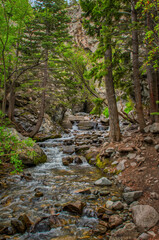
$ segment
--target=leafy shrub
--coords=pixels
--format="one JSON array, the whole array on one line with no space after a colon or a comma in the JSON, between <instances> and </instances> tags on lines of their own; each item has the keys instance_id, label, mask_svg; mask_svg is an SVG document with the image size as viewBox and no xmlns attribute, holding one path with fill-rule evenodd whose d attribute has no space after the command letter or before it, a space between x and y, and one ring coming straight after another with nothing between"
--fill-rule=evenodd
<instances>
[{"instance_id":1,"label":"leafy shrub","mask_svg":"<svg viewBox=\"0 0 159 240\"><path fill-rule=\"evenodd\" d=\"M23 167L22 165L22 161L19 159L19 155L21 151L20 149L23 149L25 145L26 146L31 147L34 145L34 141L33 140L28 138L24 140L20 140L19 141L18 136L13 135L12 131L8 128L7 128L10 123L9 121L2 112L1 110L0 113L0 164L7 162L9 162L13 165L15 169L13 172L13 173L17 172L21 172ZM31 156L36 153L33 151L29 151L27 152L28 156Z\"/></svg>"},{"instance_id":2,"label":"leafy shrub","mask_svg":"<svg viewBox=\"0 0 159 240\"><path fill-rule=\"evenodd\" d=\"M92 101L95 103L95 107L93 109L90 113L91 114L99 115L100 116L102 112L104 99L96 98Z\"/></svg>"},{"instance_id":3,"label":"leafy shrub","mask_svg":"<svg viewBox=\"0 0 159 240\"><path fill-rule=\"evenodd\" d=\"M127 101L126 106L124 110L125 113L129 114L131 110L132 111L134 109L134 105L131 99L128 99L128 103Z\"/></svg>"},{"instance_id":4,"label":"leafy shrub","mask_svg":"<svg viewBox=\"0 0 159 240\"><path fill-rule=\"evenodd\" d=\"M107 119L109 116L109 112L108 107L106 107L103 112L104 115Z\"/></svg>"}]
</instances>

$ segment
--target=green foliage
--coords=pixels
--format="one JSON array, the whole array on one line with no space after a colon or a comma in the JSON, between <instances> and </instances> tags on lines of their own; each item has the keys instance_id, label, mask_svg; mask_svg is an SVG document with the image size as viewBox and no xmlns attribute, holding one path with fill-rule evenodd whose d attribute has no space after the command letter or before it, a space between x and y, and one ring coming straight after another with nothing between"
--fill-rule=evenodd
<instances>
[{"instance_id":1,"label":"green foliage","mask_svg":"<svg viewBox=\"0 0 159 240\"><path fill-rule=\"evenodd\" d=\"M97 98L93 100L93 101L95 105L95 106L91 112L89 113L92 114L99 115L100 116L102 112L104 99Z\"/></svg>"},{"instance_id":2,"label":"green foliage","mask_svg":"<svg viewBox=\"0 0 159 240\"><path fill-rule=\"evenodd\" d=\"M106 107L103 112L104 115L107 119L109 116L109 112L108 107Z\"/></svg>"},{"instance_id":3,"label":"green foliage","mask_svg":"<svg viewBox=\"0 0 159 240\"><path fill-rule=\"evenodd\" d=\"M104 168L106 164L103 162L101 160L99 155L97 155L96 160L96 166L101 169L103 169Z\"/></svg>"},{"instance_id":4,"label":"green foliage","mask_svg":"<svg viewBox=\"0 0 159 240\"><path fill-rule=\"evenodd\" d=\"M128 113L134 109L134 105L131 99L129 98L128 97L128 101L125 105L127 106L124 108L124 112L128 114L130 114Z\"/></svg>"},{"instance_id":5,"label":"green foliage","mask_svg":"<svg viewBox=\"0 0 159 240\"><path fill-rule=\"evenodd\" d=\"M22 163L22 162L19 158L19 154L22 152L24 147L31 147L34 145L34 141L33 140L28 138L22 141L18 139L18 136L13 135L10 129L8 128L9 120L5 118L5 117L1 110L0 113L0 164L7 162L9 162L13 165L15 169L13 172L13 173L17 172L21 172L23 168ZM35 152L33 151L27 151L28 156L35 156Z\"/></svg>"},{"instance_id":6,"label":"green foliage","mask_svg":"<svg viewBox=\"0 0 159 240\"><path fill-rule=\"evenodd\" d=\"M159 17L158 13L159 5L159 1L149 0L139 0L136 5L136 9L140 9L141 13L142 11L142 17L144 21L146 17L147 23L147 27L145 28L144 35L145 33L144 39L144 43L145 43L148 50L148 55L145 62L145 65L152 65L155 70L157 70L159 66L158 58L159 54Z\"/></svg>"}]
</instances>

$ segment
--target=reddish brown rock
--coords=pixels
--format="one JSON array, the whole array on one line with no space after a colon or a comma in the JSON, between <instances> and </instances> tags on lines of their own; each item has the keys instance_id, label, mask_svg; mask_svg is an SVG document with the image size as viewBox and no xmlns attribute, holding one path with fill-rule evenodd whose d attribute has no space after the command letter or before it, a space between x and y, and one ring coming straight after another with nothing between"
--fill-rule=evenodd
<instances>
[{"instance_id":1,"label":"reddish brown rock","mask_svg":"<svg viewBox=\"0 0 159 240\"><path fill-rule=\"evenodd\" d=\"M64 211L66 211L77 214L82 215L82 212L85 205L84 203L80 201L75 201L77 202L71 203L66 204L63 208Z\"/></svg>"},{"instance_id":2,"label":"reddish brown rock","mask_svg":"<svg viewBox=\"0 0 159 240\"><path fill-rule=\"evenodd\" d=\"M110 216L109 220L109 224L110 228L113 228L121 224L122 224L123 220L122 219L119 215L113 215L111 216Z\"/></svg>"}]
</instances>

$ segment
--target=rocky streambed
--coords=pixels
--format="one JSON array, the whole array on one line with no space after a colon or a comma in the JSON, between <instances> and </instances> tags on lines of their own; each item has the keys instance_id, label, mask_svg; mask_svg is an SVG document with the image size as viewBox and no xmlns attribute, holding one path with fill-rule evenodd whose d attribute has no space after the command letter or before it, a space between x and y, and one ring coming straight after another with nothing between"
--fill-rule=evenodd
<instances>
[{"instance_id":1,"label":"rocky streambed","mask_svg":"<svg viewBox=\"0 0 159 240\"><path fill-rule=\"evenodd\" d=\"M31 168L25 169L23 174L11 176L4 180L5 182L4 188L0 193L0 239L39 240L61 239L65 240L86 239L135 239L139 234L132 220L130 208L133 206L127 206L141 196L142 192L133 192L129 193L129 189L125 189L126 192L124 196L120 187L117 182L115 177L108 176L95 167L88 164L84 156L85 151L93 146L97 147L101 145L107 136L107 133L99 130L79 131L76 125L73 125L73 130L69 133L58 139L50 139L44 142L39 143L41 147L48 157L48 161L41 165Z\"/></svg>"}]
</instances>

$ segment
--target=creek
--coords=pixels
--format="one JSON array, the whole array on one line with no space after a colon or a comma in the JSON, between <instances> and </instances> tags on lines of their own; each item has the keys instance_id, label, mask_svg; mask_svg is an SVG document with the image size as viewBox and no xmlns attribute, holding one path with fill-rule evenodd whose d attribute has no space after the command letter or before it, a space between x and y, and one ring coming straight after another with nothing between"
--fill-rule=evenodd
<instances>
[{"instance_id":1,"label":"creek","mask_svg":"<svg viewBox=\"0 0 159 240\"><path fill-rule=\"evenodd\" d=\"M40 143L40 145L48 157L48 161L44 164L31 168L25 169L23 174L19 175L10 175L7 179L7 187L0 194L0 223L5 226L10 225L11 220L17 219L22 214L26 214L34 224L40 220L40 219L50 217L52 213L60 222L59 225L57 220L53 228L49 229L47 226L46 220L42 221L32 232L26 232L22 234L16 233L13 235L4 236L0 239L37 240L46 240L57 239L61 240L90 239L100 239L102 237L94 233L97 232L99 225L98 209L105 206L107 200L121 200L120 194L121 194L120 190L114 183L112 186L104 187L94 185L95 181L106 175L103 174L100 170L95 167L91 166L85 161L81 164L72 163L68 166L64 166L62 162L62 158L70 155L63 152L63 146L72 147L75 143L75 139L80 139L78 143L79 147L85 140L83 139L87 137L87 142L84 144L89 144L99 146L104 141L105 133L99 130L79 131L75 124L69 134L65 134L62 138L56 139L50 139L44 142ZM70 213L62 207L70 202L73 203L79 201L85 204L81 215ZM86 189L85 194L79 193ZM94 142L89 142L90 139L95 139ZM102 239L108 239L105 234ZM107 194L100 194L104 192Z\"/></svg>"}]
</instances>

